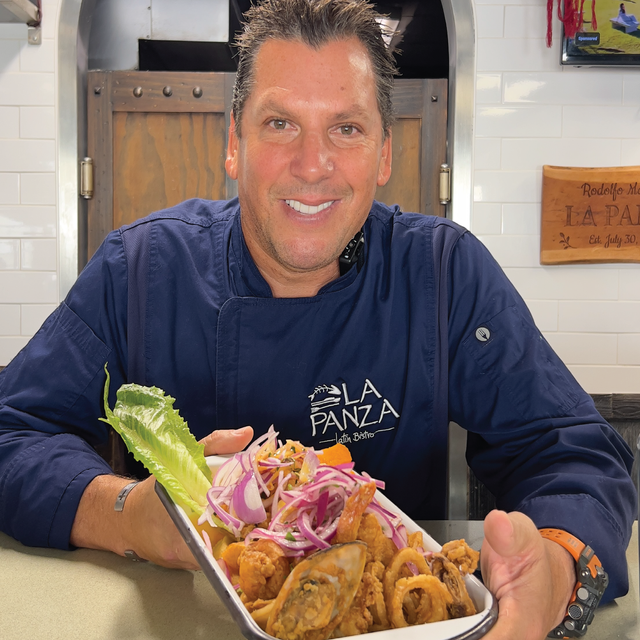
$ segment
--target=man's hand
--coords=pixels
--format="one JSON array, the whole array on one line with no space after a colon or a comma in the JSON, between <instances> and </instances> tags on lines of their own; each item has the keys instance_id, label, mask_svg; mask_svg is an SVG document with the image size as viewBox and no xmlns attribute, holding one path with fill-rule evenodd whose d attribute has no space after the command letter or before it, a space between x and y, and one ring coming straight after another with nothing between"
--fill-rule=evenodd
<instances>
[{"instance_id":1,"label":"man's hand","mask_svg":"<svg viewBox=\"0 0 640 640\"><path fill-rule=\"evenodd\" d=\"M556 543L542 538L533 522L524 513L493 511L486 516L484 527L485 537L481 553L481 568L485 584L498 600L499 610L498 621L486 636L486 640L543 640L552 629L562 621L576 580L575 561L568 552Z\"/></svg>"},{"instance_id":2,"label":"man's hand","mask_svg":"<svg viewBox=\"0 0 640 640\"><path fill-rule=\"evenodd\" d=\"M143 481L130 492L122 512L114 512L114 506L117 495L130 480L116 476L104 475L95 478L87 487L81 499L71 533L71 544L80 547L109 550L124 556L124 550L132 550L142 558L169 568L198 569L198 565L155 492L155 480L153 476ZM242 450L253 438L253 430L250 426L237 430L215 431L201 441L205 446L205 455L232 453Z\"/></svg>"}]
</instances>

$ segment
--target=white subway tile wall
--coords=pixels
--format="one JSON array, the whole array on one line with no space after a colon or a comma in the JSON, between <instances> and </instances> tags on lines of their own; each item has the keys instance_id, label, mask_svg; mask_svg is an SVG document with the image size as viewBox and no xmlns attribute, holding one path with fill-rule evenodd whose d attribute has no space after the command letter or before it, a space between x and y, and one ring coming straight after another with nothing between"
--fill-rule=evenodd
<instances>
[{"instance_id":1,"label":"white subway tile wall","mask_svg":"<svg viewBox=\"0 0 640 640\"><path fill-rule=\"evenodd\" d=\"M580 383L591 393L640 393L640 264L542 266L539 262L541 175L542 165L577 166L619 166L640 165L640 69L578 68L559 65L561 25L554 14L552 49L545 47L546 3L539 0L475 0L477 35L476 111L474 169L474 201L471 227L496 258L528 304L537 325Z\"/></svg>"},{"instance_id":2,"label":"white subway tile wall","mask_svg":"<svg viewBox=\"0 0 640 640\"><path fill-rule=\"evenodd\" d=\"M23 347L58 304L58 270L56 184L56 40L59 0L43 0L42 45L28 45L26 24L0 24L0 366L6 365Z\"/></svg>"},{"instance_id":3,"label":"white subway tile wall","mask_svg":"<svg viewBox=\"0 0 640 640\"><path fill-rule=\"evenodd\" d=\"M21 332L20 328L21 318L21 306L16 304L0 304L0 337L5 336L19 335Z\"/></svg>"},{"instance_id":4,"label":"white subway tile wall","mask_svg":"<svg viewBox=\"0 0 640 640\"><path fill-rule=\"evenodd\" d=\"M545 266L538 264L542 165L607 166L640 165L640 70L575 68L560 66L560 24L554 15L552 49L545 47L546 9L542 0L475 0L477 37L474 170L474 200L471 227L497 259L527 302L538 326L584 387L591 393L640 393L640 264ZM44 0L43 44L39 47L27 45L25 25L0 25L0 365L7 364L57 304L57 226L55 166L56 123L55 112L57 14L60 0Z\"/></svg>"}]
</instances>

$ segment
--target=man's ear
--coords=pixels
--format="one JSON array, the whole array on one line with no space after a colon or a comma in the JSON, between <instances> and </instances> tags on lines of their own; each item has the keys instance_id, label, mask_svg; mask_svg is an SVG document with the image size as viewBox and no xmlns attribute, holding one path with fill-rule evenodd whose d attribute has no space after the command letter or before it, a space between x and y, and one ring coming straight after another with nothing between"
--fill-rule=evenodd
<instances>
[{"instance_id":1,"label":"man's ear","mask_svg":"<svg viewBox=\"0 0 640 640\"><path fill-rule=\"evenodd\" d=\"M382 152L379 167L377 183L378 186L384 186L388 181L391 175L392 167L392 133L389 131L383 143Z\"/></svg>"},{"instance_id":2,"label":"man's ear","mask_svg":"<svg viewBox=\"0 0 640 640\"><path fill-rule=\"evenodd\" d=\"M227 153L225 163L225 168L227 173L232 180L237 180L238 172L238 138L235 129L235 122L233 114L231 114L228 138Z\"/></svg>"}]
</instances>

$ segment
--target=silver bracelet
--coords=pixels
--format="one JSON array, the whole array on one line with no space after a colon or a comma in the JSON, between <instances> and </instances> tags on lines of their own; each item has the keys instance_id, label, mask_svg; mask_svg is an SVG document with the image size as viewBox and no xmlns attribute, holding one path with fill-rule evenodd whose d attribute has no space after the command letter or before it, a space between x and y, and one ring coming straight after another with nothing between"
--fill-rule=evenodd
<instances>
[{"instance_id":1,"label":"silver bracelet","mask_svg":"<svg viewBox=\"0 0 640 640\"><path fill-rule=\"evenodd\" d=\"M129 494L132 490L140 481L133 481L122 488L118 495L113 509L117 512L122 512L124 508L125 502Z\"/></svg>"},{"instance_id":2,"label":"silver bracelet","mask_svg":"<svg viewBox=\"0 0 640 640\"><path fill-rule=\"evenodd\" d=\"M148 562L147 560L140 557L135 551L128 549L124 551L124 556L129 559L135 562L140 562L144 563Z\"/></svg>"},{"instance_id":3,"label":"silver bracelet","mask_svg":"<svg viewBox=\"0 0 640 640\"><path fill-rule=\"evenodd\" d=\"M117 512L122 512L128 495L132 490L141 481L133 481L122 488L118 495L113 509ZM124 551L124 556L134 561L141 562L146 562L148 561L142 558L133 550L128 549Z\"/></svg>"}]
</instances>

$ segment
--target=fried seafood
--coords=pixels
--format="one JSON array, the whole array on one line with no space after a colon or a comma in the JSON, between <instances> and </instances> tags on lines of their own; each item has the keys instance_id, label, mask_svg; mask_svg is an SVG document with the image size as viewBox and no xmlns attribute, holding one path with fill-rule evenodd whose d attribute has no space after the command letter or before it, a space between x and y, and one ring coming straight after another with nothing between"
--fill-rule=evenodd
<instances>
[{"instance_id":1,"label":"fried seafood","mask_svg":"<svg viewBox=\"0 0 640 640\"><path fill-rule=\"evenodd\" d=\"M423 549L424 545L422 532L420 531L413 532L415 533L408 534L407 538L408 546L415 549Z\"/></svg>"},{"instance_id":2,"label":"fried seafood","mask_svg":"<svg viewBox=\"0 0 640 640\"><path fill-rule=\"evenodd\" d=\"M477 569L480 553L469 547L464 539L450 541L442 546L441 553L455 565L463 575L472 573Z\"/></svg>"},{"instance_id":3,"label":"fried seafood","mask_svg":"<svg viewBox=\"0 0 640 640\"><path fill-rule=\"evenodd\" d=\"M380 562L383 566L387 566L398 549L391 539L384 535L380 524L374 514L370 513L365 513L361 519L357 534L357 539L364 541L367 545L367 562Z\"/></svg>"},{"instance_id":4,"label":"fried seafood","mask_svg":"<svg viewBox=\"0 0 640 640\"><path fill-rule=\"evenodd\" d=\"M277 434L272 428L245 451L238 454L220 466L207 497L209 506L201 518L212 527L224 525L225 535L221 543L209 547L259 628L282 640L325 640L437 621L476 613L462 577L476 569L478 556L462 539L445 545L440 554L426 550L422 531L408 533L400 515L385 507L377 492L385 483L355 471L347 447L337 445L321 453L290 440L283 445L276 438Z\"/></svg>"},{"instance_id":5,"label":"fried seafood","mask_svg":"<svg viewBox=\"0 0 640 640\"><path fill-rule=\"evenodd\" d=\"M259 540L253 544L245 546L243 551L238 555L239 583L244 601L253 601L257 599L272 599L278 595L289 574L289 562L281 548L275 543L269 540Z\"/></svg>"},{"instance_id":6,"label":"fried seafood","mask_svg":"<svg viewBox=\"0 0 640 640\"><path fill-rule=\"evenodd\" d=\"M448 619L448 606L453 598L443 583L434 576L422 574L420 575L399 579L395 585L389 605L389 616L392 627L397 628L405 627L410 624L405 618L404 610L406 601L414 602L411 598L414 591L421 591L417 605L413 604L415 619L414 624L420 624L444 620Z\"/></svg>"},{"instance_id":7,"label":"fried seafood","mask_svg":"<svg viewBox=\"0 0 640 640\"><path fill-rule=\"evenodd\" d=\"M347 612L361 583L366 557L366 546L360 542L353 542L348 544L336 545L312 555L298 564L289 575L277 597L267 623L266 632L282 640L326 640L340 623Z\"/></svg>"},{"instance_id":8,"label":"fried seafood","mask_svg":"<svg viewBox=\"0 0 640 640\"><path fill-rule=\"evenodd\" d=\"M275 602L275 599L265 600L259 599L252 602L245 603L245 605L252 617L261 629L265 630L267 623Z\"/></svg>"},{"instance_id":9,"label":"fried seafood","mask_svg":"<svg viewBox=\"0 0 640 640\"><path fill-rule=\"evenodd\" d=\"M344 543L356 540L362 517L366 509L370 503L376 491L376 487L375 483L371 482L359 486L347 500L344 508L339 518L335 538L336 543Z\"/></svg>"},{"instance_id":10,"label":"fried seafood","mask_svg":"<svg viewBox=\"0 0 640 640\"><path fill-rule=\"evenodd\" d=\"M333 634L334 638L350 636L362 634L368 632L373 623L373 616L370 609L375 603L375 579L369 572L365 571L362 575L360 584L351 605Z\"/></svg>"},{"instance_id":11,"label":"fried seafood","mask_svg":"<svg viewBox=\"0 0 640 640\"><path fill-rule=\"evenodd\" d=\"M451 618L457 618L475 614L476 610L474 605L466 589L462 575L456 566L442 554L434 554L431 559L431 567L434 575L445 585L452 597L452 601L448 605L449 614Z\"/></svg>"},{"instance_id":12,"label":"fried seafood","mask_svg":"<svg viewBox=\"0 0 640 640\"><path fill-rule=\"evenodd\" d=\"M405 547L395 552L387 562L369 559L376 554L377 528L368 519L369 513L363 519L358 533L370 538L374 551L361 541L335 545L302 559L286 559L275 543L264 539L243 545L244 549L238 556L236 546L230 544L225 551L229 564L237 556L241 578L242 598L250 614L262 629L282 640L323 640L357 635L369 632L451 619L476 614L476 608L468 594L461 571L442 553L424 552L422 545L422 534L409 538L417 547ZM467 543L456 541L455 549L463 548Z\"/></svg>"},{"instance_id":13,"label":"fried seafood","mask_svg":"<svg viewBox=\"0 0 640 640\"><path fill-rule=\"evenodd\" d=\"M383 581L384 597L388 612L391 608L391 604L394 594L396 584L402 576L407 577L412 575L412 570L406 564L411 563L418 573L426 575L431 575L431 570L424 556L415 549L407 547L398 551L387 568L384 575Z\"/></svg>"},{"instance_id":14,"label":"fried seafood","mask_svg":"<svg viewBox=\"0 0 640 640\"><path fill-rule=\"evenodd\" d=\"M381 561L373 561L366 564L365 569L365 574L371 575L372 593L372 602L368 607L372 617L372 623L369 630L374 631L381 630L389 628L389 625L384 596L383 583L382 583L386 567Z\"/></svg>"},{"instance_id":15,"label":"fried seafood","mask_svg":"<svg viewBox=\"0 0 640 640\"><path fill-rule=\"evenodd\" d=\"M242 542L236 542L228 545L222 552L221 557L225 562L231 574L237 576L239 572L238 560L240 555L247 546Z\"/></svg>"}]
</instances>

